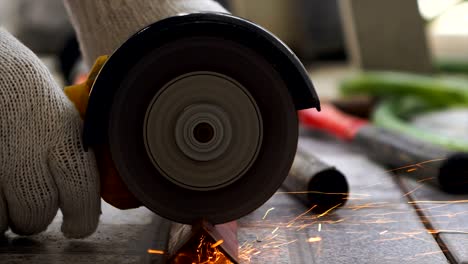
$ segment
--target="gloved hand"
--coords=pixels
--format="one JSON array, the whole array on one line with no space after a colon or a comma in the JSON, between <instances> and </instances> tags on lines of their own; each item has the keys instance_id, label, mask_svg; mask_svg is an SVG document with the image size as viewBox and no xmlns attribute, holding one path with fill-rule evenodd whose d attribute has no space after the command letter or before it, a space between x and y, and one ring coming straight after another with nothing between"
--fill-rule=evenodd
<instances>
[{"instance_id":1,"label":"gloved hand","mask_svg":"<svg viewBox=\"0 0 468 264\"><path fill-rule=\"evenodd\" d=\"M82 129L81 119L77 111L58 86L46 68L36 56L7 32L0 28L0 197L0 236L10 227L13 232L23 235L31 235L45 230L60 208L63 214L62 231L66 237L79 238L92 234L97 227L100 212L99 180L93 153L84 151L81 139Z\"/></svg>"},{"instance_id":2,"label":"gloved hand","mask_svg":"<svg viewBox=\"0 0 468 264\"><path fill-rule=\"evenodd\" d=\"M78 37L85 62L90 67L99 55L111 55L115 49L119 47L125 40L142 28L159 20L182 13L203 12L228 12L218 2L211 0L98 0L64 0L69 15Z\"/></svg>"}]
</instances>

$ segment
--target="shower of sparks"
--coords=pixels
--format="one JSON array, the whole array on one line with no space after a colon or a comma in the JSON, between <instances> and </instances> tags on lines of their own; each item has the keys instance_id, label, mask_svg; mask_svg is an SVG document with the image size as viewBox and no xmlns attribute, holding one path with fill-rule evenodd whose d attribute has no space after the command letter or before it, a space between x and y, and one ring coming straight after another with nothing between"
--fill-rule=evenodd
<instances>
[{"instance_id":1,"label":"shower of sparks","mask_svg":"<svg viewBox=\"0 0 468 264\"><path fill-rule=\"evenodd\" d=\"M289 222L288 227L291 227L293 223L297 221L297 220L311 212L316 206L317 208L317 205L315 205L313 206L303 213L299 215Z\"/></svg>"},{"instance_id":2,"label":"shower of sparks","mask_svg":"<svg viewBox=\"0 0 468 264\"><path fill-rule=\"evenodd\" d=\"M276 208L273 207L269 209L265 212L265 213L262 219L262 220L266 220L265 219L269 213L270 212Z\"/></svg>"},{"instance_id":3,"label":"shower of sparks","mask_svg":"<svg viewBox=\"0 0 468 264\"><path fill-rule=\"evenodd\" d=\"M296 238L295 240L287 241L288 242L273 241L269 242L262 246L262 248L277 248L281 247L294 243L298 241Z\"/></svg>"},{"instance_id":4,"label":"shower of sparks","mask_svg":"<svg viewBox=\"0 0 468 264\"><path fill-rule=\"evenodd\" d=\"M253 227L259 227L260 229L271 228L270 232L259 234L252 240L244 242L239 249L239 256L242 263L273 263L295 247L302 247L301 243L310 244L312 254L319 256L322 252L322 241L330 234L341 231L345 237L352 238L349 243L361 240L368 240L375 243L377 247L381 245L389 246L393 243L400 243L405 240L420 241L425 244L431 244L435 247L439 247L436 241L426 234L451 233L468 234L468 230L429 230L422 226L414 225L413 218L406 218L405 215L415 214L414 209L410 207L399 209L394 208L401 208L401 202L373 202L365 201L360 203L359 202L343 207L349 210L342 214L336 210L332 210L319 214L312 214L313 207L298 213L297 215L287 215L270 219L266 218L259 218L258 222L253 222ZM387 256L397 261L407 261L430 257L437 254L443 254L443 250L419 253L415 252L411 255L401 255ZM435 210L440 210L440 214L435 214L433 210L431 215L439 221L468 216L468 211L446 213L442 207ZM439 207L443 205L468 203L468 200L458 200L456 201L422 201L422 204ZM291 236L286 234L296 231L297 239L290 240ZM302 239L301 234L313 234ZM394 223L398 223L399 228L395 229ZM308 229L305 233L303 229L313 227L315 229ZM323 229L323 224L327 224L327 229ZM420 208L421 212L428 209ZM388 210L381 213L378 210ZM369 225L376 225L370 229ZM380 230L377 226L383 226ZM279 211L276 216L281 215ZM275 210L280 210L277 206ZM407 196L413 195L413 192ZM407 228L405 223L409 224ZM428 220L420 220L423 222Z\"/></svg>"},{"instance_id":5,"label":"shower of sparks","mask_svg":"<svg viewBox=\"0 0 468 264\"><path fill-rule=\"evenodd\" d=\"M385 182L373 184L361 189L360 193L354 193L347 199L353 201L348 205L344 205L344 213L335 209L342 205L339 204L320 214L311 213L317 204L307 209L297 208L296 214L281 214L283 208L278 206L267 209L263 215L259 215L256 221L249 222L249 228L258 228L258 233L250 234L244 241L240 241L239 256L240 263L273 263L283 256L287 256L289 251L297 247L303 247L306 243L313 255L320 257L325 244L320 241L334 241L336 234L343 234L349 242L364 241L374 242L378 246L388 247L406 240L411 241L420 241L426 244L433 244L435 248L439 247L438 243L430 236L442 233L468 234L468 228L458 230L454 228L440 229L429 229L423 226L431 219L431 224L436 223L445 224L454 223L456 219L465 219L468 215L468 211L450 212L448 206L456 204L468 204L468 200L435 201L427 200L411 200L426 183L434 178L426 178L418 181L418 185L402 195L402 198L408 198L408 205L417 204L417 208L402 205L400 201L391 202L387 201L381 202L375 199L372 194L362 191L386 184ZM426 252L413 252L409 255L389 255L388 259L403 262L420 258L430 258L434 255L443 254L442 250L432 251ZM424 167L428 163L444 161L446 159L434 159L386 171L391 172L399 171L412 173ZM283 194L294 195L313 193L318 193L330 195L344 195L344 193L329 193L310 191L297 191L293 192L275 192L279 195ZM426 217L419 219L422 225L417 225L413 222L416 217L415 211ZM210 245L209 249L214 250L223 242L219 241ZM151 254L165 254L165 251L157 251ZM291 231L297 235L297 239L291 235ZM271 214L274 209L275 213Z\"/></svg>"},{"instance_id":6,"label":"shower of sparks","mask_svg":"<svg viewBox=\"0 0 468 264\"><path fill-rule=\"evenodd\" d=\"M177 251L174 256L170 256L169 262L172 263L212 264L234 264L229 258L219 247L224 241L219 239L216 243L210 238L205 235L201 235L197 241L190 242ZM148 253L156 254L165 254L165 252L160 250L152 251L148 250Z\"/></svg>"},{"instance_id":7,"label":"shower of sparks","mask_svg":"<svg viewBox=\"0 0 468 264\"><path fill-rule=\"evenodd\" d=\"M226 256L223 252L218 249L218 246L224 242L223 240L219 240L213 244L205 237L207 236L202 235L199 242L196 252L197 252L196 261L197 262L193 261L193 263L204 264L233 264Z\"/></svg>"}]
</instances>

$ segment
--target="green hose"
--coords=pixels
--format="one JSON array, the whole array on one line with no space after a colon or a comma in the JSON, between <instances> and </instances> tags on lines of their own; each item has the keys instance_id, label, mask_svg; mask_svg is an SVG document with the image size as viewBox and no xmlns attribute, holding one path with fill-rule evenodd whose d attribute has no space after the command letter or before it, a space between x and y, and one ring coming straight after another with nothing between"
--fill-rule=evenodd
<instances>
[{"instance_id":1,"label":"green hose","mask_svg":"<svg viewBox=\"0 0 468 264\"><path fill-rule=\"evenodd\" d=\"M414 115L432 110L441 109L458 106L468 107L468 81L461 79L457 79L437 78L411 74L388 72L373 72L369 73L362 73L350 79L345 80L341 85L341 92L346 95L352 95L363 94L377 96L384 99L376 109L373 116L373 121L376 125L405 134L435 144L442 146L455 151L464 151L468 152L468 141L449 137L424 130L411 125L406 121Z\"/></svg>"},{"instance_id":2,"label":"green hose","mask_svg":"<svg viewBox=\"0 0 468 264\"><path fill-rule=\"evenodd\" d=\"M434 64L434 66L438 72L448 73L455 74L468 74L468 63L463 61L454 60L446 59L437 60Z\"/></svg>"},{"instance_id":3,"label":"green hose","mask_svg":"<svg viewBox=\"0 0 468 264\"><path fill-rule=\"evenodd\" d=\"M363 73L349 79L344 80L341 84L341 92L345 95L349 95L364 94L382 97L395 96L403 96L410 95L418 97L424 100L431 105L440 107L447 106L468 106L468 82L465 80L451 78L451 79L436 78L412 74L389 72L371 72L367 73Z\"/></svg>"},{"instance_id":4,"label":"green hose","mask_svg":"<svg viewBox=\"0 0 468 264\"><path fill-rule=\"evenodd\" d=\"M468 141L454 138L430 132L413 126L406 122L404 118L407 117L417 112L412 112L410 107L403 111L401 109L401 102L397 99L386 99L378 105L373 115L373 122L378 126L417 138L436 145L442 146L450 150L468 152ZM395 114L399 112L399 115Z\"/></svg>"}]
</instances>

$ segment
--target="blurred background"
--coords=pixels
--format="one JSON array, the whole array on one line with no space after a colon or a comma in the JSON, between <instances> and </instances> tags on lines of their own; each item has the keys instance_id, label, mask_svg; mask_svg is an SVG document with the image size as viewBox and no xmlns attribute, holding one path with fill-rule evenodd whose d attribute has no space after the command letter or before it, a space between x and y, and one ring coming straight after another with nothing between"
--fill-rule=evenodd
<instances>
[{"instance_id":1,"label":"blurred background","mask_svg":"<svg viewBox=\"0 0 468 264\"><path fill-rule=\"evenodd\" d=\"M271 31L291 47L306 65L319 61L346 61L350 56L346 44L344 25L353 23L342 18L343 12L340 8L340 0L258 0L254 1L242 0L221 0L220 2L234 14L251 20ZM67 75L70 67L68 60L75 60L78 55L76 43L73 36L73 31L69 23L61 0L0 0L0 25L6 28L37 53L54 56L62 59L62 69ZM445 59L468 61L468 2L460 0L417 0L420 14L424 20L424 26L431 56L434 60ZM386 35L385 26L389 27L399 18L395 16L393 21L381 21L379 34ZM344 0L343 2L352 2L358 6L366 5L365 1L356 0L352 1ZM385 10L376 10L372 8L374 13L385 12ZM407 7L403 4L398 9L403 10Z\"/></svg>"},{"instance_id":2,"label":"blurred background","mask_svg":"<svg viewBox=\"0 0 468 264\"><path fill-rule=\"evenodd\" d=\"M376 94L381 92L377 87L357 96L345 97L342 82L347 77L360 72L375 71L393 71L414 74L421 74L439 81L440 76L455 76L461 81L458 85L467 88L459 95L463 97L468 91L466 77L468 73L468 1L458 0L311 0L223 0L219 2L236 15L250 20L264 27L282 39L300 58L308 70L322 101L326 102L330 101L348 112L369 118L373 110ZM39 55L53 71L58 81L64 85L75 82L86 75L87 69L80 60L80 54L73 30L68 20L61 0L0 0L0 25L8 30ZM467 137L468 119L465 114L458 116L458 136ZM435 126L439 131L455 122L440 124L440 119ZM413 115L403 115L406 120L413 120ZM411 87L402 94L412 94ZM452 107L453 103L446 103L443 108ZM465 108L468 103L462 101L461 105ZM406 86L414 86L415 82L411 82ZM450 120L443 116L442 120Z\"/></svg>"}]
</instances>

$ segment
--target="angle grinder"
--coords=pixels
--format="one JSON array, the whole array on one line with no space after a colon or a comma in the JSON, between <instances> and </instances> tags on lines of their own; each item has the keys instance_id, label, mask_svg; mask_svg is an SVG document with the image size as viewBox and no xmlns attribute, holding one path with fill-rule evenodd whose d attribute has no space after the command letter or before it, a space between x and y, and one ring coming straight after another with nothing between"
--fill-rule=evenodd
<instances>
[{"instance_id":1,"label":"angle grinder","mask_svg":"<svg viewBox=\"0 0 468 264\"><path fill-rule=\"evenodd\" d=\"M288 174L296 152L298 133L297 109L320 108L319 99L304 67L289 48L269 32L253 23L231 15L218 13L194 13L171 17L157 22L144 28L131 37L109 56L99 57L86 83L65 88L66 93L80 111L84 119L84 145L95 150L101 174L102 198L118 208L130 208L141 204L161 216L180 223L191 224L201 219L217 224L235 220L255 210L274 194Z\"/></svg>"}]
</instances>

